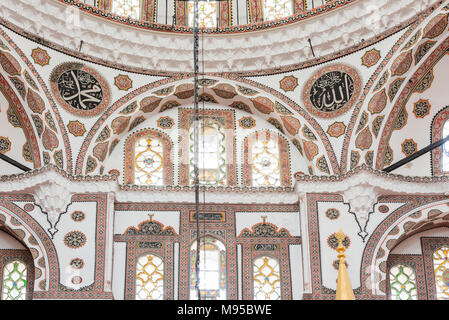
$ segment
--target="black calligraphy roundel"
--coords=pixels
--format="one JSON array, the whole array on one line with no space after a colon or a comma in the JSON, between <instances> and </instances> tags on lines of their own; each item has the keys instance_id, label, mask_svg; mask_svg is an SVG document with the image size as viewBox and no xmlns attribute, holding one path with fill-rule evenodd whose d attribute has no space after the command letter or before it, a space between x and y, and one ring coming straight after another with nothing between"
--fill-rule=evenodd
<instances>
[{"instance_id":1,"label":"black calligraphy roundel","mask_svg":"<svg viewBox=\"0 0 449 320\"><path fill-rule=\"evenodd\" d=\"M98 72L80 63L64 63L55 68L50 77L52 91L60 105L64 107L68 112L81 116L93 116L97 115L103 111L109 103L110 97L109 87L105 81Z\"/></svg>"},{"instance_id":2,"label":"black calligraphy roundel","mask_svg":"<svg viewBox=\"0 0 449 320\"><path fill-rule=\"evenodd\" d=\"M345 65L332 65L324 68L315 73L307 82L304 88L303 97L306 108L314 115L325 118L331 118L339 116L353 106L361 91L361 81L357 72L353 69Z\"/></svg>"}]
</instances>

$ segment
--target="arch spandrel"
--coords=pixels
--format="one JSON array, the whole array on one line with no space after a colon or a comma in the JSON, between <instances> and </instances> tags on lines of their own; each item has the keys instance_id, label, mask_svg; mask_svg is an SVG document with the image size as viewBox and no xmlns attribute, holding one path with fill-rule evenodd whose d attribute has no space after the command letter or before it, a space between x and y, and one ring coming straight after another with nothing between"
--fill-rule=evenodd
<instances>
[{"instance_id":1,"label":"arch spandrel","mask_svg":"<svg viewBox=\"0 0 449 320\"><path fill-rule=\"evenodd\" d=\"M342 167L348 170L353 169L352 156L358 155L358 165L364 164L380 170L406 157L409 149L415 147L404 140L423 132L415 127L423 125L415 123L407 127L407 117L420 118L414 114L410 98L415 93L420 94L420 86L424 88L425 77L447 47L447 35L442 28L436 28L441 24L445 24L448 14L444 6L426 18L410 26L392 48L373 75L367 85L357 105L345 137L345 142L348 146L342 157ZM390 141L393 133L398 131L404 132L404 138L400 141ZM420 150L430 143L422 142L417 145ZM422 117L432 118L424 113ZM416 169L412 175L417 175ZM407 109L403 110L405 104ZM404 142L406 146L401 146Z\"/></svg>"},{"instance_id":2,"label":"arch spandrel","mask_svg":"<svg viewBox=\"0 0 449 320\"><path fill-rule=\"evenodd\" d=\"M20 69L16 74L12 75L7 71L0 69L3 81L1 85L6 91L11 92L10 99L12 100L11 104L15 107L17 116L22 120L22 127L29 141L29 151L32 155L34 168L38 168L49 163L53 163L69 172L72 172L72 152L66 130L58 108L51 95L45 82L40 74L18 45L8 35L4 30L0 30L0 39L3 44L3 48L0 48L1 52L5 52L10 55L9 58ZM17 87L17 81L20 81L21 85ZM11 83L11 78L17 79Z\"/></svg>"}]
</instances>

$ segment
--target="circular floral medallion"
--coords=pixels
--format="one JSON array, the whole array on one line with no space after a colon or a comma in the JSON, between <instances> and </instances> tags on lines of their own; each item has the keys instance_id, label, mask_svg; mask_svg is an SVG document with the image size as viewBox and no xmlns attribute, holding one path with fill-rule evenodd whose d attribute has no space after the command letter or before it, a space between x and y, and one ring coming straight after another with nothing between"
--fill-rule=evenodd
<instances>
[{"instance_id":1,"label":"circular floral medallion","mask_svg":"<svg viewBox=\"0 0 449 320\"><path fill-rule=\"evenodd\" d=\"M82 259L78 258L75 258L70 261L70 266L71 264L72 268L76 269L80 269L84 267L84 261Z\"/></svg>"},{"instance_id":2,"label":"circular floral medallion","mask_svg":"<svg viewBox=\"0 0 449 320\"><path fill-rule=\"evenodd\" d=\"M74 276L73 278L72 276L71 282L76 285L79 284L81 284L83 280L82 279L80 276Z\"/></svg>"},{"instance_id":3,"label":"circular floral medallion","mask_svg":"<svg viewBox=\"0 0 449 320\"><path fill-rule=\"evenodd\" d=\"M326 217L330 219L330 220L334 220L339 218L340 214L339 210L338 210L334 208L332 208L328 209L325 213Z\"/></svg>"},{"instance_id":4,"label":"circular floral medallion","mask_svg":"<svg viewBox=\"0 0 449 320\"><path fill-rule=\"evenodd\" d=\"M327 240L327 245L328 243L329 247L335 250L336 250L339 244L339 242L337 238L335 233L331 235L330 235ZM342 242L343 246L347 249L350 245L350 238L347 236L346 235Z\"/></svg>"},{"instance_id":5,"label":"circular floral medallion","mask_svg":"<svg viewBox=\"0 0 449 320\"><path fill-rule=\"evenodd\" d=\"M52 92L58 102L66 111L79 116L88 117L97 115L104 111L110 101L110 90L108 84L98 72L80 63L63 63L55 68L50 75L50 82Z\"/></svg>"},{"instance_id":6,"label":"circular floral medallion","mask_svg":"<svg viewBox=\"0 0 449 320\"><path fill-rule=\"evenodd\" d=\"M24 210L28 212L32 212L35 208L34 204L30 203L28 203L24 205Z\"/></svg>"},{"instance_id":7,"label":"circular floral medallion","mask_svg":"<svg viewBox=\"0 0 449 320\"><path fill-rule=\"evenodd\" d=\"M66 246L74 249L82 247L86 242L86 237L82 232L78 231L71 231L64 236L64 243Z\"/></svg>"},{"instance_id":8,"label":"circular floral medallion","mask_svg":"<svg viewBox=\"0 0 449 320\"><path fill-rule=\"evenodd\" d=\"M313 115L324 118L333 118L341 115L348 111L355 103L360 94L362 86L361 79L356 70L346 65L339 64L325 67L317 71L306 83L303 90L303 100L308 111Z\"/></svg>"},{"instance_id":9,"label":"circular floral medallion","mask_svg":"<svg viewBox=\"0 0 449 320\"><path fill-rule=\"evenodd\" d=\"M378 207L378 211L381 213L388 213L390 209L389 208L389 207L385 205L381 205Z\"/></svg>"},{"instance_id":10,"label":"circular floral medallion","mask_svg":"<svg viewBox=\"0 0 449 320\"><path fill-rule=\"evenodd\" d=\"M76 222L80 222L84 220L85 218L85 214L83 212L79 211L74 211L71 215L72 220Z\"/></svg>"}]
</instances>

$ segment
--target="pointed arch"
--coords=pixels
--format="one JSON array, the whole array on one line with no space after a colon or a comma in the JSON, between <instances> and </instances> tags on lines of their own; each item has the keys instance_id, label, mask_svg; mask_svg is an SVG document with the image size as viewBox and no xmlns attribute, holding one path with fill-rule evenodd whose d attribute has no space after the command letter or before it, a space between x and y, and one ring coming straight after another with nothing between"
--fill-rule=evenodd
<instances>
[{"instance_id":1,"label":"pointed arch","mask_svg":"<svg viewBox=\"0 0 449 320\"><path fill-rule=\"evenodd\" d=\"M14 199L4 197L0 199L0 225L6 228L29 249L33 257L34 273L34 290L33 297L39 297L49 292L57 292L58 288L59 270L59 265L55 248L53 242L49 237L47 233L36 220L18 206L10 201ZM32 197L26 196L17 196L23 201L33 201Z\"/></svg>"},{"instance_id":2,"label":"pointed arch","mask_svg":"<svg viewBox=\"0 0 449 320\"><path fill-rule=\"evenodd\" d=\"M301 145L301 141L308 142L306 153L308 158L303 161L308 161L311 166L315 166L320 153L325 155L323 159L331 174L340 172L338 162L328 137L316 120L306 111L293 101L282 94L267 87L245 79L232 77L228 79L212 75L209 79L203 79L201 91L215 99L209 103L215 103L258 115L283 133L287 139L292 140L299 150L305 149ZM187 75L184 79L169 78L153 82L135 90L113 103L96 122L85 137L76 161L75 174L81 174L94 173L87 167L88 159L92 160L95 148L104 150L105 160L107 155L111 153L111 149L132 129L135 122L141 123L147 119L171 108L176 108L193 104L193 84ZM299 130L303 125L314 131L317 138L314 142L308 141L303 129ZM113 132L104 141L100 136L103 130L110 130L111 127ZM99 166L94 170L98 170Z\"/></svg>"}]
</instances>

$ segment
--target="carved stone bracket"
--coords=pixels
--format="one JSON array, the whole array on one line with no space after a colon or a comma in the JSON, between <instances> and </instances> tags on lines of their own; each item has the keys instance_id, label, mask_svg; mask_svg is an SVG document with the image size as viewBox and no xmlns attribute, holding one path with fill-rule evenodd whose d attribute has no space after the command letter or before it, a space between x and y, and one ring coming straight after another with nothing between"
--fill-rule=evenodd
<instances>
[{"instance_id":1,"label":"carved stone bracket","mask_svg":"<svg viewBox=\"0 0 449 320\"><path fill-rule=\"evenodd\" d=\"M49 181L44 182L44 183L37 185L34 189L32 193L34 196L36 205L40 207L43 213L47 215L47 220L51 226L48 230L52 237L53 237L58 230L57 225L60 219L61 214L65 213L69 204L70 204L72 195L73 193L69 190L62 184L55 182L50 183Z\"/></svg>"},{"instance_id":2,"label":"carved stone bracket","mask_svg":"<svg viewBox=\"0 0 449 320\"><path fill-rule=\"evenodd\" d=\"M346 202L349 206L349 212L353 214L355 218L360 230L358 234L364 242L368 234L366 230L369 220L370 214L374 212L374 206L377 202L378 197L380 194L379 189L371 185L365 184L360 185L356 185L350 187L342 193L345 204Z\"/></svg>"}]
</instances>

